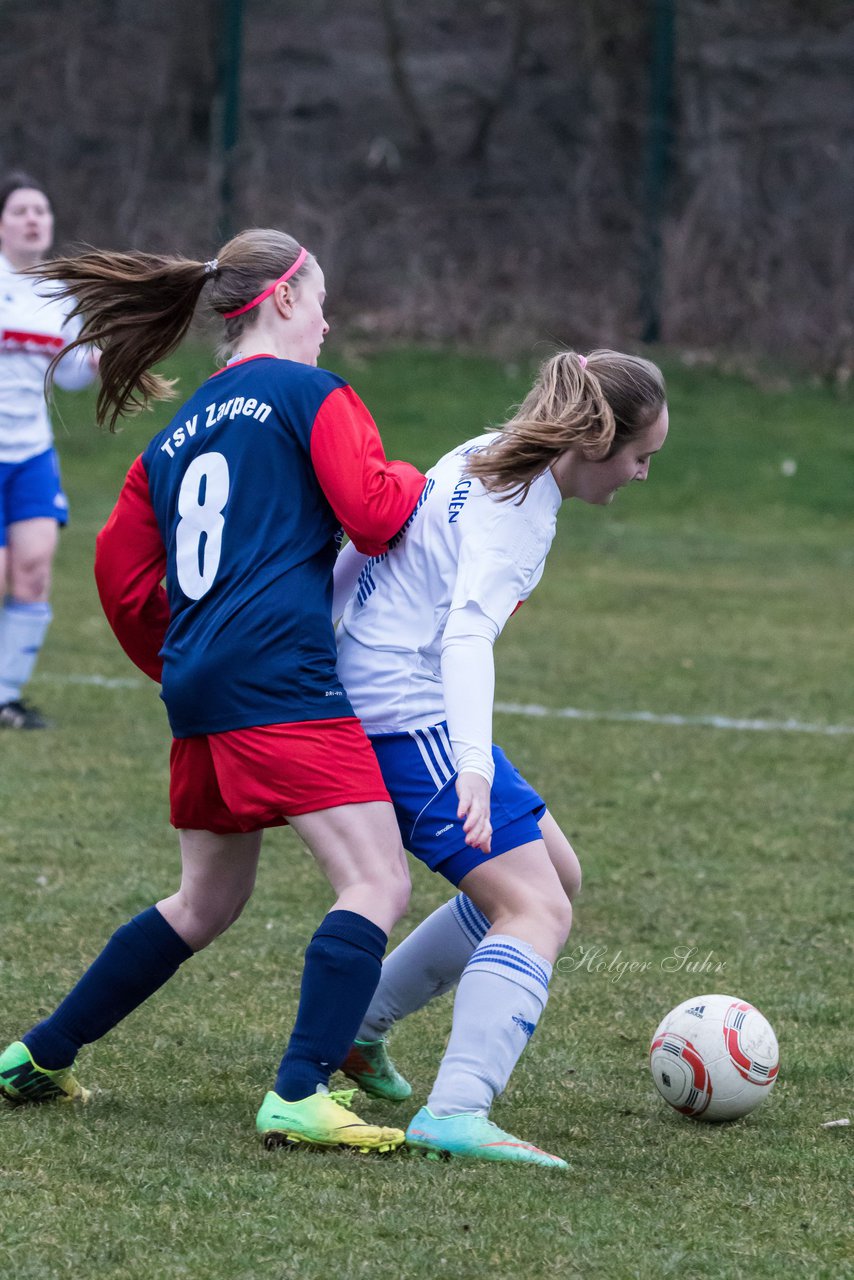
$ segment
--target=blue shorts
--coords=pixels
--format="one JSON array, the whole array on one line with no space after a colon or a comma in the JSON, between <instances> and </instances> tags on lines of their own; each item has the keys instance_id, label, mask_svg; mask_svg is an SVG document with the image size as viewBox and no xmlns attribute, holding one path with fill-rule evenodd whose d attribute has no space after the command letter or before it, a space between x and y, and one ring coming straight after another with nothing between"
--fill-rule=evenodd
<instances>
[{"instance_id":1,"label":"blue shorts","mask_svg":"<svg viewBox=\"0 0 854 1280\"><path fill-rule=\"evenodd\" d=\"M445 722L429 728L370 737L391 797L404 846L430 868L456 885L470 870L513 848L542 838L538 822L546 810L545 803L499 748L492 746L495 773L491 796L492 845L490 854L466 845L462 822L457 816L458 799L455 787L456 773Z\"/></svg>"},{"instance_id":2,"label":"blue shorts","mask_svg":"<svg viewBox=\"0 0 854 1280\"><path fill-rule=\"evenodd\" d=\"M58 458L55 450L52 448L34 457L18 463L0 463L0 546L6 546L6 530L11 523L37 518L53 518L62 526L68 522L68 503L61 486Z\"/></svg>"}]
</instances>

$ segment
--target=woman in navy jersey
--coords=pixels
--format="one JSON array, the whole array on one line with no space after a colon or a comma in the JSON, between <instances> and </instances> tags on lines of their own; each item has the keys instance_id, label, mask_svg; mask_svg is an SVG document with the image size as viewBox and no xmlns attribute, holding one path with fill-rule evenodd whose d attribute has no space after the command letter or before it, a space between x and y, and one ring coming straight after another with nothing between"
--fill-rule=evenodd
<instances>
[{"instance_id":1,"label":"woman in navy jersey","mask_svg":"<svg viewBox=\"0 0 854 1280\"><path fill-rule=\"evenodd\" d=\"M343 1071L373 1095L403 1101L411 1091L388 1058L383 1037L395 1021L457 984L451 1038L430 1096L407 1128L407 1144L433 1153L564 1167L566 1162L500 1129L487 1118L545 1008L554 959L567 939L581 877L577 857L543 801L491 739L494 686L493 644L510 617L540 581L555 532L557 513L567 499L605 505L625 483L646 480L651 457L663 446L669 426L663 379L655 364L631 355L601 349L587 356L563 351L546 362L519 411L498 431L467 441L431 467L420 502L386 555L367 560L349 545L336 565L337 599L354 583L339 629L339 671L378 755L407 849L463 891L424 922L387 958L378 990Z\"/></svg>"},{"instance_id":2,"label":"woman in navy jersey","mask_svg":"<svg viewBox=\"0 0 854 1280\"><path fill-rule=\"evenodd\" d=\"M68 522L68 505L63 492L44 391L45 374L53 357L66 352L56 371L57 384L70 391L90 385L97 371L97 353L87 347L68 348L79 333L80 321L70 317L74 301L60 299L27 269L39 266L52 246L54 220L50 200L40 183L22 172L14 172L0 182L0 728L43 729L47 723L39 710L20 696L30 678L51 621L50 584L59 528Z\"/></svg>"},{"instance_id":3,"label":"woman in navy jersey","mask_svg":"<svg viewBox=\"0 0 854 1280\"><path fill-rule=\"evenodd\" d=\"M182 340L201 298L223 321L227 363L197 390L131 466L118 502L97 542L96 576L103 609L132 661L160 683L172 731L171 821L179 830L183 872L178 890L120 928L62 1005L0 1056L0 1087L11 1101L85 1097L71 1070L78 1049L105 1034L234 921L252 892L264 828L289 822L306 843L338 896L306 951L298 1015L274 1085L258 1113L257 1128L269 1146L279 1143L389 1150L401 1144L402 1131L365 1124L348 1109L349 1093L328 1093L329 1075L340 1065L374 992L388 933L408 902L408 872L391 804L372 750L337 677L331 614L332 570L342 527L363 553L380 555L414 509L425 478L407 463L386 461L376 426L356 393L340 378L315 366L326 333L324 276L315 258L289 236L270 229L238 234L208 263L145 254L92 252L51 263L47 273L76 295L84 339L102 348L98 421L110 421L171 393L171 385L149 370Z\"/></svg>"}]
</instances>

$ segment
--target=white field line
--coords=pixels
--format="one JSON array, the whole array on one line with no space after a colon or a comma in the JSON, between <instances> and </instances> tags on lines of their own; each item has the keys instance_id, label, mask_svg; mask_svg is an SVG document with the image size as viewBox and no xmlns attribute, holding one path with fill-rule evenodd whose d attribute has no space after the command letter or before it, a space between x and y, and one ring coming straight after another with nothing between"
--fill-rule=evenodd
<instances>
[{"instance_id":1,"label":"white field line","mask_svg":"<svg viewBox=\"0 0 854 1280\"><path fill-rule=\"evenodd\" d=\"M824 725L798 721L794 719L778 720L731 718L716 715L690 716L675 714L661 714L645 711L595 711L569 707L556 709L536 704L497 702L493 705L498 713L538 718L555 718L597 722L638 723L682 727L707 727L729 731L790 732L827 736L839 736L854 735L854 725ZM111 689L143 688L152 681L130 678L110 678L99 675L58 675L39 673L36 680L65 684L87 685Z\"/></svg>"},{"instance_id":2,"label":"white field line","mask_svg":"<svg viewBox=\"0 0 854 1280\"><path fill-rule=\"evenodd\" d=\"M534 704L523 704L495 702L495 711L507 714L531 717L546 717L588 721L638 723L657 725L700 727L739 731L774 732L792 732L828 736L854 735L854 725L826 725L803 722L794 719L778 720L731 718L716 715L690 716L675 714L661 714L645 711L593 711L569 707L556 709Z\"/></svg>"},{"instance_id":3,"label":"white field line","mask_svg":"<svg viewBox=\"0 0 854 1280\"><path fill-rule=\"evenodd\" d=\"M86 675L76 675L72 674L64 675L38 672L35 677L35 682L47 682L70 685L85 685L111 689L121 689L142 688L148 683L154 683L131 677L125 678L109 678L98 674Z\"/></svg>"}]
</instances>

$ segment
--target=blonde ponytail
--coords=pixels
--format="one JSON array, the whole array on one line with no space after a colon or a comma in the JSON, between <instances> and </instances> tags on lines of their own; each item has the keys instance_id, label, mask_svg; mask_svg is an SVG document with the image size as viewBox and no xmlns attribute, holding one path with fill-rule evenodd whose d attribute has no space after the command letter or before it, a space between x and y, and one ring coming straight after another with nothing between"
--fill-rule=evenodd
<instances>
[{"instance_id":1,"label":"blonde ponytail","mask_svg":"<svg viewBox=\"0 0 854 1280\"><path fill-rule=\"evenodd\" d=\"M494 441L470 457L466 473L481 480L485 487L508 500L516 498L523 502L533 481L567 450L577 450L586 460L602 460L650 426L665 403L664 379L656 365L639 357L604 349L593 351L586 357L570 351L560 352L542 364L532 389L514 415L498 429Z\"/></svg>"}]
</instances>

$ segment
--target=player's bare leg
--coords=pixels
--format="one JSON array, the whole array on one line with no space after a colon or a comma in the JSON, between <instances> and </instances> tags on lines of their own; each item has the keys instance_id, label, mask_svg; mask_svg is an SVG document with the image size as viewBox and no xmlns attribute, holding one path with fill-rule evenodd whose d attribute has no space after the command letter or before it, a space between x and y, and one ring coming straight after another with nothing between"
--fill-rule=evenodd
<instances>
[{"instance_id":1,"label":"player's bare leg","mask_svg":"<svg viewBox=\"0 0 854 1280\"><path fill-rule=\"evenodd\" d=\"M56 519L40 517L13 522L6 530L7 548L0 548L0 727L19 729L39 729L48 727L48 723L39 711L21 697L22 691L30 679L52 618L49 602L52 563L58 539L58 525Z\"/></svg>"},{"instance_id":2,"label":"player's bare leg","mask_svg":"<svg viewBox=\"0 0 854 1280\"><path fill-rule=\"evenodd\" d=\"M580 892L582 884L582 873L580 863L570 842L550 812L546 811L539 820L539 824L549 857L556 871L562 886L570 902L574 904Z\"/></svg>"},{"instance_id":3,"label":"player's bare leg","mask_svg":"<svg viewBox=\"0 0 854 1280\"><path fill-rule=\"evenodd\" d=\"M456 986L474 951L491 926L487 918L465 894L459 894L440 907L418 925L384 960L379 985L351 1050L341 1069L366 1095L396 1102L410 1097L412 1089L389 1055L386 1040L395 1023ZM570 843L551 813L546 811L538 822L548 854L570 903L574 901L580 891L582 876L579 861Z\"/></svg>"},{"instance_id":4,"label":"player's bare leg","mask_svg":"<svg viewBox=\"0 0 854 1280\"><path fill-rule=\"evenodd\" d=\"M157 910L194 952L205 948L238 918L253 892L262 842L262 832L223 834L194 830L182 830L179 834L182 863L181 884L175 893L157 903Z\"/></svg>"}]
</instances>

